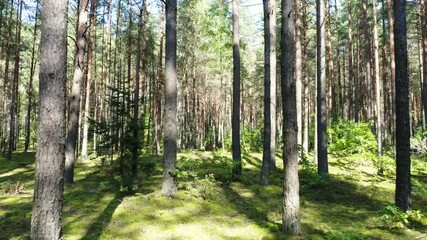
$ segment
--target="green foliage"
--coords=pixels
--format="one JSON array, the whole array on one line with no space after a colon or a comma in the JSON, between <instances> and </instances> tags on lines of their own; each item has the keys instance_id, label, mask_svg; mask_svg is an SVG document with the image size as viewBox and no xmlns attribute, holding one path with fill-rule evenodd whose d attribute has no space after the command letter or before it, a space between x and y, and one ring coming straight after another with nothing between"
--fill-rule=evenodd
<instances>
[{"instance_id":1,"label":"green foliage","mask_svg":"<svg viewBox=\"0 0 427 240\"><path fill-rule=\"evenodd\" d=\"M347 156L351 154L366 154L371 156L369 157L374 157L377 149L377 145L376 138L371 129L371 124L364 122L355 123L351 121L341 120L328 127L328 134L329 138L328 147L329 153L339 156Z\"/></svg>"},{"instance_id":2,"label":"green foliage","mask_svg":"<svg viewBox=\"0 0 427 240\"><path fill-rule=\"evenodd\" d=\"M427 155L427 131L423 131L420 127L415 130L415 134L411 137L410 141L411 147L411 151L414 153L421 155Z\"/></svg>"},{"instance_id":3,"label":"green foliage","mask_svg":"<svg viewBox=\"0 0 427 240\"><path fill-rule=\"evenodd\" d=\"M329 230L331 231L327 231L326 234L325 239L330 240L360 240L365 239L367 238L362 237L357 234L353 233L345 232L337 230Z\"/></svg>"},{"instance_id":4,"label":"green foliage","mask_svg":"<svg viewBox=\"0 0 427 240\"><path fill-rule=\"evenodd\" d=\"M244 146L243 146L246 151L253 151L258 152L262 151L263 145L263 128L261 127L250 128L246 127L243 132L244 142Z\"/></svg>"},{"instance_id":5,"label":"green foliage","mask_svg":"<svg viewBox=\"0 0 427 240\"><path fill-rule=\"evenodd\" d=\"M387 204L379 210L379 214L381 214L380 219L380 221L383 226L384 227L388 229L399 229L407 227L409 227L415 222L420 222L424 216L421 212L420 210L411 210L406 212L402 212L399 208L394 205L390 204Z\"/></svg>"},{"instance_id":6,"label":"green foliage","mask_svg":"<svg viewBox=\"0 0 427 240\"><path fill-rule=\"evenodd\" d=\"M2 192L6 193L6 194L14 196L22 193L25 187L24 184L19 181L15 182L10 181L6 181L4 182L0 182L0 190L2 190Z\"/></svg>"},{"instance_id":7,"label":"green foliage","mask_svg":"<svg viewBox=\"0 0 427 240\"><path fill-rule=\"evenodd\" d=\"M213 200L215 197L217 193L217 189L216 188L219 184L219 182L215 179L214 174L208 174L202 179L196 179L195 184L195 188L197 195L205 200Z\"/></svg>"},{"instance_id":8,"label":"green foliage","mask_svg":"<svg viewBox=\"0 0 427 240\"><path fill-rule=\"evenodd\" d=\"M112 186L113 188L113 183L109 180L106 180L99 182L99 188L98 186L99 191L102 191L100 192L111 190Z\"/></svg>"},{"instance_id":9,"label":"green foliage","mask_svg":"<svg viewBox=\"0 0 427 240\"><path fill-rule=\"evenodd\" d=\"M328 185L330 181L329 176L326 174L318 174L317 171L317 167L313 162L309 161L306 154L302 154L302 155L301 159L299 163L302 167L302 171L300 179L301 184L306 185L310 188L318 188L323 187Z\"/></svg>"}]
</instances>

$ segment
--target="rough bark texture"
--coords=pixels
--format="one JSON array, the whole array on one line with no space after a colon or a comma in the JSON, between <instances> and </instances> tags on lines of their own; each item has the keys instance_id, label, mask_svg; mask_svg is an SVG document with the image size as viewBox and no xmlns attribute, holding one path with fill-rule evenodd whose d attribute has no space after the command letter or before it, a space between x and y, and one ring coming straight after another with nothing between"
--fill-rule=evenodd
<instances>
[{"instance_id":1,"label":"rough bark texture","mask_svg":"<svg viewBox=\"0 0 427 240\"><path fill-rule=\"evenodd\" d=\"M326 75L325 68L326 64L325 45L325 4L324 0L316 0L316 8L317 14L316 18L317 22L317 150L318 172L321 173L328 173L328 164L327 147L326 128L327 124L326 115Z\"/></svg>"},{"instance_id":2,"label":"rough bark texture","mask_svg":"<svg viewBox=\"0 0 427 240\"><path fill-rule=\"evenodd\" d=\"M387 6L389 33L389 48L390 56L391 78L391 84L392 94L391 98L392 106L392 117L393 121L391 121L392 123L391 136L393 136L394 136L393 132L395 131L396 121L396 103L395 98L396 91L395 93L396 73L396 66L395 47L394 28L395 22L394 24L393 11L393 0L387 0ZM394 142L394 138L392 137L392 141Z\"/></svg>"},{"instance_id":3,"label":"rough bark texture","mask_svg":"<svg viewBox=\"0 0 427 240\"><path fill-rule=\"evenodd\" d=\"M165 96L164 145L163 182L162 191L163 195L172 196L177 193L177 186L175 174L177 154L177 91L176 56L177 41L176 37L177 21L177 0L167 0L166 3L166 61Z\"/></svg>"},{"instance_id":4,"label":"rough bark texture","mask_svg":"<svg viewBox=\"0 0 427 240\"><path fill-rule=\"evenodd\" d=\"M232 114L232 147L233 169L233 177L238 178L241 176L242 170L241 154L240 135L240 56L239 33L239 19L238 4L237 0L232 0L233 32L233 100L232 107L233 105Z\"/></svg>"},{"instance_id":5,"label":"rough bark texture","mask_svg":"<svg viewBox=\"0 0 427 240\"><path fill-rule=\"evenodd\" d=\"M87 12L88 0L80 0L80 6L78 20L76 48L74 63L74 71L69 107L66 146L65 156L66 160L65 165L65 183L73 183L76 150L80 110L80 103L82 87L82 83L84 78L84 70L85 48L86 44L85 33L87 29L87 18L88 20Z\"/></svg>"},{"instance_id":6,"label":"rough bark texture","mask_svg":"<svg viewBox=\"0 0 427 240\"><path fill-rule=\"evenodd\" d=\"M36 155L35 182L32 217L31 224L31 239L61 239L61 222L63 199L65 147L65 114L66 80L67 35L68 0L42 0L42 12L41 41L40 46L41 50L39 94L39 101L38 146Z\"/></svg>"},{"instance_id":7,"label":"rough bark texture","mask_svg":"<svg viewBox=\"0 0 427 240\"><path fill-rule=\"evenodd\" d=\"M284 173L284 180L283 193L284 197L283 204L283 226L282 230L286 233L292 235L296 235L300 234L300 214L298 168L298 152L297 137L298 133L297 124L296 93L296 84L293 73L295 56L295 50L294 29L295 31L293 12L293 0L282 0L282 22L281 61L281 80L283 108L283 135L284 147L283 151Z\"/></svg>"},{"instance_id":8,"label":"rough bark texture","mask_svg":"<svg viewBox=\"0 0 427 240\"><path fill-rule=\"evenodd\" d=\"M394 31L395 51L396 63L396 85L395 83L396 98L396 179L395 203L401 210L406 211L411 209L411 176L410 141L410 129L409 106L409 89L407 43L406 20L405 0L396 0L394 3L395 26Z\"/></svg>"},{"instance_id":9,"label":"rough bark texture","mask_svg":"<svg viewBox=\"0 0 427 240\"><path fill-rule=\"evenodd\" d=\"M264 50L265 62L264 69L265 73L264 80L264 138L263 159L260 183L262 185L268 185L269 170L275 166L276 133L276 58L276 19L275 0L263 0L264 8L264 32L265 46Z\"/></svg>"},{"instance_id":10,"label":"rough bark texture","mask_svg":"<svg viewBox=\"0 0 427 240\"><path fill-rule=\"evenodd\" d=\"M303 96L302 91L302 56L301 29L300 6L300 0L295 0L295 66L296 88L296 96L297 118L297 123L298 131L297 142L299 146L302 146L303 135L302 134L302 100Z\"/></svg>"}]
</instances>

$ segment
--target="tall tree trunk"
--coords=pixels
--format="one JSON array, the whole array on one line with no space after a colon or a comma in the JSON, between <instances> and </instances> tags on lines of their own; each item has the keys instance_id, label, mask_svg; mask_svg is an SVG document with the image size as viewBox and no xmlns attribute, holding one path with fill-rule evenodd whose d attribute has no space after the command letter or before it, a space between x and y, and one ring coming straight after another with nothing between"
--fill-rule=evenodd
<instances>
[{"instance_id":1,"label":"tall tree trunk","mask_svg":"<svg viewBox=\"0 0 427 240\"><path fill-rule=\"evenodd\" d=\"M422 70L423 85L422 89L423 93L422 93L424 112L425 121L427 124L427 5L425 1L426 0L421 0L421 12L422 32L422 66L423 72Z\"/></svg>"},{"instance_id":2,"label":"tall tree trunk","mask_svg":"<svg viewBox=\"0 0 427 240\"><path fill-rule=\"evenodd\" d=\"M348 60L348 69L349 73L348 80L349 81L348 88L348 96L349 100L348 115L348 119L350 120L354 120L356 113L355 115L353 92L354 77L353 68L353 43L352 39L353 35L352 30L352 1L348 1L348 41L349 47L348 45L349 50L348 55L349 53Z\"/></svg>"},{"instance_id":3,"label":"tall tree trunk","mask_svg":"<svg viewBox=\"0 0 427 240\"><path fill-rule=\"evenodd\" d=\"M409 99L408 57L407 50L406 8L406 0L396 0L394 3L394 15L395 19L394 34L395 47L396 67L396 82L395 86L396 96L396 175L396 182L395 203L401 210L406 211L411 209L411 176L410 139Z\"/></svg>"},{"instance_id":4,"label":"tall tree trunk","mask_svg":"<svg viewBox=\"0 0 427 240\"><path fill-rule=\"evenodd\" d=\"M103 65L102 78L102 87L100 103L100 120L105 122L107 113L105 104L107 95L107 89L110 84L110 75L109 48L110 44L111 26L111 4L112 0L108 0L107 5L107 16L106 25L104 33Z\"/></svg>"},{"instance_id":5,"label":"tall tree trunk","mask_svg":"<svg viewBox=\"0 0 427 240\"><path fill-rule=\"evenodd\" d=\"M79 7L78 24L76 36L76 50L74 60L74 68L73 81L69 103L68 124L65 155L65 183L73 183L74 179L74 169L76 154L76 150L78 131L79 124L80 106L83 78L84 80L85 56L86 39L85 34L87 29L88 11L87 13L88 0L80 0Z\"/></svg>"},{"instance_id":6,"label":"tall tree trunk","mask_svg":"<svg viewBox=\"0 0 427 240\"><path fill-rule=\"evenodd\" d=\"M300 9L301 5L301 0L295 0L295 62L296 62L295 66L296 88L296 97L297 119L297 125L298 129L297 142L298 146L302 146L302 142L303 138L302 133L302 101L303 97L302 90L302 45L301 40L302 42L301 31L301 13Z\"/></svg>"},{"instance_id":7,"label":"tall tree trunk","mask_svg":"<svg viewBox=\"0 0 427 240\"><path fill-rule=\"evenodd\" d=\"M327 18L325 19L326 23L326 29L328 53L328 76L329 80L328 82L329 84L327 94L327 106L329 117L330 120L331 118L333 123L336 119L336 112L337 110L335 104L335 72L333 60L333 56L331 26L331 18L330 14L331 10L330 6L329 1L326 1L326 10Z\"/></svg>"},{"instance_id":8,"label":"tall tree trunk","mask_svg":"<svg viewBox=\"0 0 427 240\"><path fill-rule=\"evenodd\" d=\"M276 133L276 58L276 19L275 0L263 0L264 8L264 33L265 45L264 50L265 62L264 69L265 73L264 78L264 138L263 159L261 176L260 181L260 185L268 185L269 170L275 166Z\"/></svg>"},{"instance_id":9,"label":"tall tree trunk","mask_svg":"<svg viewBox=\"0 0 427 240\"><path fill-rule=\"evenodd\" d=\"M26 128L25 141L24 152L27 152L29 150L31 131L30 133L31 127L31 119L33 100L33 84L35 72L36 60L36 44L37 32L38 16L39 0L36 1L35 20L33 32L32 49L31 56L30 75L28 89L27 91L28 101L26 120Z\"/></svg>"},{"instance_id":10,"label":"tall tree trunk","mask_svg":"<svg viewBox=\"0 0 427 240\"><path fill-rule=\"evenodd\" d=\"M155 151L156 155L160 154L161 128L162 111L161 102L161 97L163 81L163 51L164 25L165 7L162 2L161 23L160 31L159 52L158 78L156 83L153 87L157 89L155 94L156 98L154 102L155 110L154 108L155 118L153 119L154 127L154 133Z\"/></svg>"},{"instance_id":11,"label":"tall tree trunk","mask_svg":"<svg viewBox=\"0 0 427 240\"><path fill-rule=\"evenodd\" d=\"M298 169L298 152L297 137L298 133L297 124L296 93L296 83L293 72L295 57L295 37L294 33L295 29L293 15L293 0L282 0L282 16L281 21L282 25L281 58L281 78L283 109L283 119L284 123L283 130L283 140L284 144L283 153L284 175L283 190L283 217L282 215L283 226L282 230L287 234L296 235L300 234L301 229L299 211L300 211Z\"/></svg>"},{"instance_id":12,"label":"tall tree trunk","mask_svg":"<svg viewBox=\"0 0 427 240\"><path fill-rule=\"evenodd\" d=\"M233 32L233 100L232 107L233 105L232 114L232 147L233 169L233 177L240 178L242 171L241 153L240 136L240 50L239 39L239 17L238 4L237 0L232 0L232 4Z\"/></svg>"},{"instance_id":13,"label":"tall tree trunk","mask_svg":"<svg viewBox=\"0 0 427 240\"><path fill-rule=\"evenodd\" d=\"M377 152L378 156L382 156L382 113L381 94L382 86L380 76L379 53L379 45L377 20L376 7L376 0L372 0L373 25L374 31L374 64L375 74L376 96L376 127L377 143L378 147Z\"/></svg>"},{"instance_id":14,"label":"tall tree trunk","mask_svg":"<svg viewBox=\"0 0 427 240\"><path fill-rule=\"evenodd\" d=\"M176 63L177 55L176 57L177 40L176 36L177 18L177 0L166 0L166 67L165 90L165 111L164 144L163 180L162 189L162 194L168 196L173 196L178 192L175 174L177 155L177 84Z\"/></svg>"},{"instance_id":15,"label":"tall tree trunk","mask_svg":"<svg viewBox=\"0 0 427 240\"><path fill-rule=\"evenodd\" d=\"M367 98L365 106L367 109L367 120L370 121L372 117L372 88L371 67L371 44L369 28L368 17L367 0L363 0L363 24L365 45L365 61L366 67L365 71L365 76L367 87Z\"/></svg>"},{"instance_id":16,"label":"tall tree trunk","mask_svg":"<svg viewBox=\"0 0 427 240\"><path fill-rule=\"evenodd\" d=\"M327 174L328 172L327 140L326 131L327 122L326 115L326 75L325 68L326 64L325 47L325 4L324 0L317 0L316 3L317 17L316 15L317 25L317 141L318 146L317 152L318 172Z\"/></svg>"},{"instance_id":17,"label":"tall tree trunk","mask_svg":"<svg viewBox=\"0 0 427 240\"><path fill-rule=\"evenodd\" d=\"M396 73L395 46L394 29L393 4L392 0L387 0L388 25L389 27L389 44L391 75L391 86L392 92L391 96L392 110L392 126L391 133L392 139L391 139L394 144L395 141L395 137L396 135L394 134L396 129L396 102L395 97L396 91L395 93Z\"/></svg>"},{"instance_id":18,"label":"tall tree trunk","mask_svg":"<svg viewBox=\"0 0 427 240\"><path fill-rule=\"evenodd\" d=\"M12 83L11 91L12 95L11 98L10 111L9 134L9 142L8 157L10 161L12 158L12 153L15 148L16 134L15 128L16 120L17 108L18 102L17 104L18 92L19 81L20 55L20 46L21 30L22 8L22 0L19 0L19 10L17 18L16 35L16 41L15 54L14 73L14 77Z\"/></svg>"},{"instance_id":19,"label":"tall tree trunk","mask_svg":"<svg viewBox=\"0 0 427 240\"><path fill-rule=\"evenodd\" d=\"M62 231L61 224L63 200L65 147L65 129L66 81L67 39L68 0L42 0L42 13L41 40L40 47L41 51L39 97L38 146L36 156L33 207L31 223L31 239L61 239L61 235Z\"/></svg>"},{"instance_id":20,"label":"tall tree trunk","mask_svg":"<svg viewBox=\"0 0 427 240\"><path fill-rule=\"evenodd\" d=\"M92 68L94 44L95 30L94 32L95 22L95 16L96 0L91 0L90 15L90 26L89 35L88 54L87 75L86 88L86 92L83 123L83 135L81 153L81 157L83 162L87 161L88 151L88 136L90 112L91 91L92 75Z\"/></svg>"}]
</instances>

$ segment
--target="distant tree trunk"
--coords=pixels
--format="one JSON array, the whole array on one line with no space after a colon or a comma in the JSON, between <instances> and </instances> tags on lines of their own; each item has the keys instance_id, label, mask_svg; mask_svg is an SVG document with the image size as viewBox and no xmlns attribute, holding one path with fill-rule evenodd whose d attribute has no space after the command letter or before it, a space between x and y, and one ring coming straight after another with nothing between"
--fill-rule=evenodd
<instances>
[{"instance_id":1,"label":"distant tree trunk","mask_svg":"<svg viewBox=\"0 0 427 240\"><path fill-rule=\"evenodd\" d=\"M107 95L107 89L110 84L110 73L109 50L110 45L111 23L111 4L112 0L108 0L107 5L107 19L105 23L106 25L104 33L103 65L102 70L102 87L100 103L100 120L105 122L107 113L105 104Z\"/></svg>"},{"instance_id":2,"label":"distant tree trunk","mask_svg":"<svg viewBox=\"0 0 427 240\"><path fill-rule=\"evenodd\" d=\"M427 123L427 5L425 1L426 0L421 0L421 9L422 41L422 66L423 72L422 70L423 86L422 95L424 111L425 122Z\"/></svg>"},{"instance_id":3,"label":"distant tree trunk","mask_svg":"<svg viewBox=\"0 0 427 240\"><path fill-rule=\"evenodd\" d=\"M38 146L36 156L35 178L33 206L31 225L31 239L61 239L61 235L62 231L61 224L63 200L65 148L65 123L66 87L67 35L68 0L42 0L42 12L41 41L40 45L41 53L40 68L39 101Z\"/></svg>"},{"instance_id":4,"label":"distant tree trunk","mask_svg":"<svg viewBox=\"0 0 427 240\"><path fill-rule=\"evenodd\" d=\"M317 20L317 142L318 146L317 153L318 168L318 172L328 174L328 166L327 143L326 128L327 124L326 115L326 79L325 68L326 64L325 47L325 4L324 0L316 0Z\"/></svg>"},{"instance_id":5,"label":"distant tree trunk","mask_svg":"<svg viewBox=\"0 0 427 240\"><path fill-rule=\"evenodd\" d=\"M265 45L264 49L265 63L264 72L265 70L264 79L264 138L263 159L261 176L260 181L260 185L268 185L269 170L275 166L275 160L276 138L276 63L276 19L275 0L263 0L264 8L264 33Z\"/></svg>"},{"instance_id":6,"label":"distant tree trunk","mask_svg":"<svg viewBox=\"0 0 427 240\"><path fill-rule=\"evenodd\" d=\"M233 90L232 129L232 147L233 169L233 177L240 178L242 171L241 153L240 136L240 62L239 29L239 19L238 4L237 0L232 0L232 4L233 32Z\"/></svg>"},{"instance_id":7,"label":"distant tree trunk","mask_svg":"<svg viewBox=\"0 0 427 240\"><path fill-rule=\"evenodd\" d=\"M73 183L74 179L74 168L76 153L77 138L78 132L80 109L80 103L82 87L82 83L84 78L85 60L84 62L85 54L86 40L85 35L87 28L87 24L88 14L87 10L88 4L88 0L80 0L79 7L78 24L76 42L76 50L74 60L74 68L73 81L69 103L68 124L65 155L65 183Z\"/></svg>"},{"instance_id":8,"label":"distant tree trunk","mask_svg":"<svg viewBox=\"0 0 427 240\"><path fill-rule=\"evenodd\" d=\"M326 23L326 32L328 52L328 74L329 84L327 94L327 106L329 117L329 119L332 119L332 122L336 121L336 115L337 117L336 111L337 111L335 103L336 103L335 98L336 98L335 93L335 72L333 60L333 55L331 27L331 18L330 13L331 11L329 1L330 0L326 1L326 10L327 18L325 19Z\"/></svg>"},{"instance_id":9,"label":"distant tree trunk","mask_svg":"<svg viewBox=\"0 0 427 240\"><path fill-rule=\"evenodd\" d=\"M395 87L396 95L396 174L396 182L395 203L401 210L406 211L411 210L411 173L410 142L409 96L408 60L407 49L406 7L406 0L396 0L394 3L394 10L395 24L394 33L396 65L396 83Z\"/></svg>"},{"instance_id":10,"label":"distant tree trunk","mask_svg":"<svg viewBox=\"0 0 427 240\"><path fill-rule=\"evenodd\" d=\"M310 108L311 110L310 101L310 85L309 81L310 77L310 69L307 64L304 64L304 80L305 78L304 87L304 105L303 109L304 113L304 128L303 132L304 136L303 139L304 153L308 153L310 148L309 143L309 139L310 117ZM304 29L304 63L308 63L308 46L309 42L308 33L308 29L307 31L308 25L307 14L308 2L307 0L303 0L303 9L302 13L303 25L302 29Z\"/></svg>"},{"instance_id":11,"label":"distant tree trunk","mask_svg":"<svg viewBox=\"0 0 427 240\"><path fill-rule=\"evenodd\" d=\"M157 89L155 94L156 98L154 102L155 109L154 110L155 118L153 119L154 127L154 134L155 150L156 156L160 154L161 129L162 110L161 103L161 97L163 81L163 51L164 25L165 7L163 3L161 3L162 5L160 34L159 49L159 58L158 73L158 78L156 83L153 87Z\"/></svg>"},{"instance_id":12,"label":"distant tree trunk","mask_svg":"<svg viewBox=\"0 0 427 240\"><path fill-rule=\"evenodd\" d=\"M25 143L24 152L27 152L29 148L31 132L30 133L31 127L31 119L33 100L33 82L35 73L36 59L36 44L37 32L38 16L39 0L37 0L36 3L35 21L34 26L33 32L32 49L31 56L30 75L28 89L27 91L28 101L26 120L26 126Z\"/></svg>"},{"instance_id":13,"label":"distant tree trunk","mask_svg":"<svg viewBox=\"0 0 427 240\"><path fill-rule=\"evenodd\" d=\"M281 80L283 108L283 119L284 123L283 130L283 137L284 147L283 152L284 174L283 193L284 197L283 204L283 217L282 215L283 226L282 230L288 234L295 235L299 235L301 230L299 213L300 209L299 196L298 163L298 152L297 137L298 133L297 124L296 93L296 84L293 73L295 57L295 37L294 32L295 30L293 13L293 0L282 0L282 16L281 21L282 25L281 56Z\"/></svg>"},{"instance_id":14,"label":"distant tree trunk","mask_svg":"<svg viewBox=\"0 0 427 240\"><path fill-rule=\"evenodd\" d=\"M367 3L368 5L367 0L364 0L363 5L363 24L365 45L365 63L366 65L365 74L367 89L366 87L367 93L367 100L365 106L367 109L367 120L370 121L372 117L372 100L373 102L372 93L372 88L371 67L371 42L370 38L368 14Z\"/></svg>"},{"instance_id":15,"label":"distant tree trunk","mask_svg":"<svg viewBox=\"0 0 427 240\"><path fill-rule=\"evenodd\" d=\"M164 150L163 177L162 194L168 196L173 196L178 192L175 173L177 156L177 85L176 62L177 57L176 55L177 41L176 37L177 15L177 0L166 0L166 68L165 91L165 105Z\"/></svg>"},{"instance_id":16,"label":"distant tree trunk","mask_svg":"<svg viewBox=\"0 0 427 240\"><path fill-rule=\"evenodd\" d=\"M302 124L303 126L302 119L302 101L303 97L302 88L302 45L301 40L302 42L301 31L301 0L295 0L295 63L296 91L296 97L297 119L297 125L298 129L297 142L298 146L301 147L303 139L302 130Z\"/></svg>"},{"instance_id":17,"label":"distant tree trunk","mask_svg":"<svg viewBox=\"0 0 427 240\"><path fill-rule=\"evenodd\" d=\"M20 53L21 24L22 14L22 0L19 0L19 11L17 19L16 34L16 41L15 54L14 73L14 77L12 82L11 93L10 115L9 130L9 144L8 155L9 161L12 157L12 152L15 150L16 136L15 126L16 122L16 114L18 113L17 108L18 102L17 104L18 92L19 83Z\"/></svg>"},{"instance_id":18,"label":"distant tree trunk","mask_svg":"<svg viewBox=\"0 0 427 240\"><path fill-rule=\"evenodd\" d=\"M387 0L388 25L389 27L389 44L391 72L391 86L392 92L391 96L392 110L392 130L390 135L392 136L392 142L395 142L395 136L396 116L396 102L395 97L396 91L395 93L396 73L395 46L394 29L393 4L392 0Z\"/></svg>"},{"instance_id":19,"label":"distant tree trunk","mask_svg":"<svg viewBox=\"0 0 427 240\"><path fill-rule=\"evenodd\" d=\"M91 0L90 15L90 26L89 35L88 54L87 75L86 88L86 92L83 123L83 135L81 152L82 162L87 161L88 149L88 138L90 111L91 92L92 74L92 67L93 57L95 30L94 32L95 22L95 14L96 0Z\"/></svg>"},{"instance_id":20,"label":"distant tree trunk","mask_svg":"<svg viewBox=\"0 0 427 240\"><path fill-rule=\"evenodd\" d=\"M356 113L355 115L353 92L354 75L353 70L353 45L352 36L353 38L352 31L352 1L348 1L348 35L349 53L348 60L349 64L348 69L349 73L348 80L349 81L348 86L348 96L349 100L348 115L348 119L350 120L354 120Z\"/></svg>"},{"instance_id":21,"label":"distant tree trunk","mask_svg":"<svg viewBox=\"0 0 427 240\"><path fill-rule=\"evenodd\" d=\"M134 94L133 117L133 135L132 158L132 172L133 188L137 188L136 182L137 178L137 171L139 151L140 147L139 130L139 105L140 81L142 73L140 68L141 60L141 53L142 55L141 46L142 24L143 7L142 5L138 17L137 49L136 60L135 79ZM143 0L142 4L146 1Z\"/></svg>"},{"instance_id":22,"label":"distant tree trunk","mask_svg":"<svg viewBox=\"0 0 427 240\"><path fill-rule=\"evenodd\" d=\"M374 37L374 66L375 72L376 94L376 130L378 150L377 152L378 156L382 156L382 113L381 94L382 86L380 76L379 53L379 44L377 20L376 7L376 0L372 0L372 5L373 3L372 10L373 15Z\"/></svg>"}]
</instances>

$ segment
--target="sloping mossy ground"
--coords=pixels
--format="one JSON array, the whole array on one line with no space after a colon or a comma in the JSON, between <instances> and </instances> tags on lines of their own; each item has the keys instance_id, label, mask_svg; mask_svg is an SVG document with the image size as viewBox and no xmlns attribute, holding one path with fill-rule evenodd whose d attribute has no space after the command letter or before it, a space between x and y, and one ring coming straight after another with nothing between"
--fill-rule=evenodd
<instances>
[{"instance_id":1,"label":"sloping mossy ground","mask_svg":"<svg viewBox=\"0 0 427 240\"><path fill-rule=\"evenodd\" d=\"M63 223L64 227L64 239L228 239L292 239L280 233L282 206L282 166L280 156L277 157L278 170L272 172L270 186L264 187L258 185L262 153L243 154L243 178L238 182L230 181L231 157L229 153L199 152L180 152L178 159L179 194L174 198L168 198L161 195L161 157L151 156L142 156L140 160L145 172L140 175L140 190L130 195L123 195L118 185L97 159L89 162L77 164L75 184L65 186ZM300 171L300 180L302 235L294 239L427 239L427 218L408 229L389 230L381 225L378 211L384 204L394 202L394 180L391 173L385 177L378 177L372 163L361 156L353 156L346 158L330 158L330 179L325 182L318 182L305 171ZM29 239L34 166L34 153L14 153L12 162L0 157L0 239ZM413 208L421 210L427 216L427 160L423 158L413 159L413 178L415 182L413 190Z\"/></svg>"}]
</instances>

